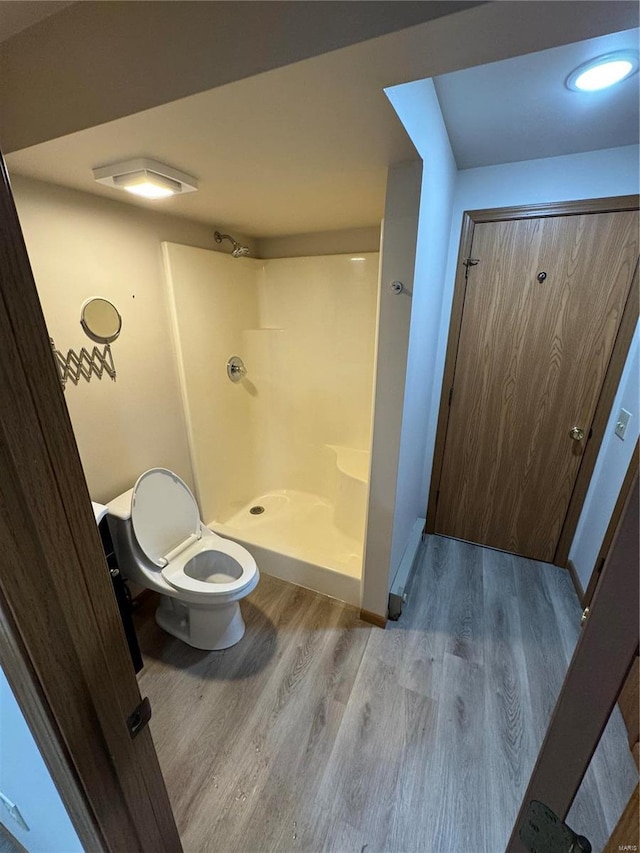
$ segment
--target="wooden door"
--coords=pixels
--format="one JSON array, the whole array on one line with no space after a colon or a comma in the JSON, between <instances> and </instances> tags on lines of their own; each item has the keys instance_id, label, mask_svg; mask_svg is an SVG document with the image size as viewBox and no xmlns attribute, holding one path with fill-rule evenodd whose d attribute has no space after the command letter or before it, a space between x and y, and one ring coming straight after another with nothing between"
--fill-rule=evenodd
<instances>
[{"instance_id":1,"label":"wooden door","mask_svg":"<svg viewBox=\"0 0 640 853\"><path fill-rule=\"evenodd\" d=\"M623 211L476 223L470 255L478 264L469 265L435 518L435 532L546 561L553 560L627 300L638 254L638 211Z\"/></svg>"},{"instance_id":2,"label":"wooden door","mask_svg":"<svg viewBox=\"0 0 640 853\"><path fill-rule=\"evenodd\" d=\"M56 784L85 849L94 853L178 853L182 849L149 729L143 729L133 739L127 721L141 701L66 407L1 154L0 157L0 662Z\"/></svg>"}]
</instances>

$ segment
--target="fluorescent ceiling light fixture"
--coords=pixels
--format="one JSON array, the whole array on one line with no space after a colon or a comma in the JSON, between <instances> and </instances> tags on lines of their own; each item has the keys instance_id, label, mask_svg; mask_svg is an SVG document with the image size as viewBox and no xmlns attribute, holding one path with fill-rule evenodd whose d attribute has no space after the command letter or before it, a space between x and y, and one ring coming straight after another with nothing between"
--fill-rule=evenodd
<instances>
[{"instance_id":1,"label":"fluorescent ceiling light fixture","mask_svg":"<svg viewBox=\"0 0 640 853\"><path fill-rule=\"evenodd\" d=\"M94 179L101 184L123 190L148 199L158 199L194 191L198 189L197 179L154 160L142 158L132 160L98 168L93 170Z\"/></svg>"},{"instance_id":2,"label":"fluorescent ceiling light fixture","mask_svg":"<svg viewBox=\"0 0 640 853\"><path fill-rule=\"evenodd\" d=\"M567 87L571 90L581 92L589 92L598 91L609 87L626 79L638 71L638 53L634 51L627 51L621 50L601 56L581 65L570 74L566 81Z\"/></svg>"}]
</instances>

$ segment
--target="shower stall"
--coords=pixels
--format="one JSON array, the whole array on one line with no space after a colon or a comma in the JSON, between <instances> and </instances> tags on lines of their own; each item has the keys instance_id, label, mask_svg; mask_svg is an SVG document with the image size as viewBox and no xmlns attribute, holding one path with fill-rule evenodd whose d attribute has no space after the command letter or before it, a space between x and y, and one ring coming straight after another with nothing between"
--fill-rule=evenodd
<instances>
[{"instance_id":1,"label":"shower stall","mask_svg":"<svg viewBox=\"0 0 640 853\"><path fill-rule=\"evenodd\" d=\"M359 606L368 490L378 292L378 253L261 260L172 244L162 245L177 358L197 496L204 521L216 532L245 544L263 571Z\"/></svg>"}]
</instances>

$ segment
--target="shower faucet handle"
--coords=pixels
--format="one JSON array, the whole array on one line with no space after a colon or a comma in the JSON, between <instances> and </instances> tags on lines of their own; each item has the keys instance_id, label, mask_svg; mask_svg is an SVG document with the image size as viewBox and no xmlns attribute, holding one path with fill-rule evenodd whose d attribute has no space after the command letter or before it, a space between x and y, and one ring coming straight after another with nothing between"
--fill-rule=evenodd
<instances>
[{"instance_id":1,"label":"shower faucet handle","mask_svg":"<svg viewBox=\"0 0 640 853\"><path fill-rule=\"evenodd\" d=\"M237 383L246 375L247 371L242 359L238 356L231 356L228 361L226 367L228 377L232 382Z\"/></svg>"}]
</instances>

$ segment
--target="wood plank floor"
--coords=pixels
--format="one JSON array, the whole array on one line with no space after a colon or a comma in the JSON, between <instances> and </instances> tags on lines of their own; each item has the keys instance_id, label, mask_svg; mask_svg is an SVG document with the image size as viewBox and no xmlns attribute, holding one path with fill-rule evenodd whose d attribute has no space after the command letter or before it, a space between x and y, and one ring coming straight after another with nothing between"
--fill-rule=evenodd
<instances>
[{"instance_id":1,"label":"wood plank floor","mask_svg":"<svg viewBox=\"0 0 640 853\"><path fill-rule=\"evenodd\" d=\"M452 853L456 851L503 852L579 632L580 609L567 571L441 537L429 537L401 620L383 631L362 623L352 607L265 575L242 606L248 630L239 645L223 652L200 652L163 633L153 622L153 599L136 616L145 665L139 684L153 705L152 731L186 853L292 853L296 851L347 853ZM638 779L621 717L616 709L569 817L569 824L591 839L594 851L602 850Z\"/></svg>"},{"instance_id":2,"label":"wood plank floor","mask_svg":"<svg viewBox=\"0 0 640 853\"><path fill-rule=\"evenodd\" d=\"M0 822L0 853L25 853L25 848L17 842L9 830Z\"/></svg>"}]
</instances>

